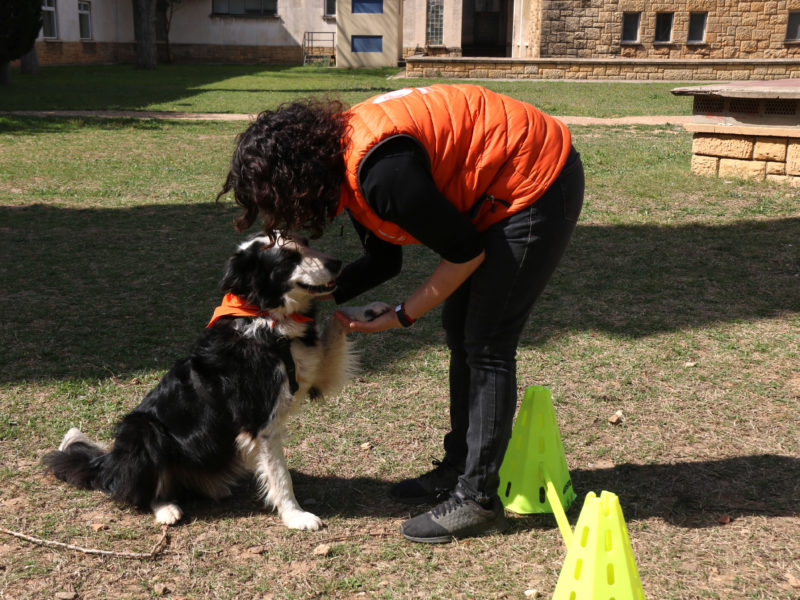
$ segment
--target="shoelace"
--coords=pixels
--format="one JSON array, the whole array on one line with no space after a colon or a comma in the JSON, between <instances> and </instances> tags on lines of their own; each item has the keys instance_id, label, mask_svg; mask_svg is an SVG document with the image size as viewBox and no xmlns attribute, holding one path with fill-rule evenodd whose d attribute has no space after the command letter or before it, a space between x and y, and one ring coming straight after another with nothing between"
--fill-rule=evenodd
<instances>
[{"instance_id":1,"label":"shoelace","mask_svg":"<svg viewBox=\"0 0 800 600\"><path fill-rule=\"evenodd\" d=\"M454 494L449 497L449 499L434 507L431 511L432 515L437 518L441 517L455 510L465 503L465 499Z\"/></svg>"},{"instance_id":2,"label":"shoelace","mask_svg":"<svg viewBox=\"0 0 800 600\"><path fill-rule=\"evenodd\" d=\"M446 469L451 469L451 467L443 461L437 459L433 459L432 464L435 468L424 476L423 479L431 479L435 481L439 480L444 476L442 472ZM433 486L434 502L442 502L452 493L452 487L444 486Z\"/></svg>"}]
</instances>

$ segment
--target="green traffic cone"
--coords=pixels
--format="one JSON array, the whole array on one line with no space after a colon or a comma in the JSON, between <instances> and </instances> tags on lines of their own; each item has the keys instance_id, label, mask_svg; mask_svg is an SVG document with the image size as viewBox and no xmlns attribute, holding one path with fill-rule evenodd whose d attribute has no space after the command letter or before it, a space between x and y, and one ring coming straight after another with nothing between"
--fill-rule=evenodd
<instances>
[{"instance_id":1,"label":"green traffic cone","mask_svg":"<svg viewBox=\"0 0 800 600\"><path fill-rule=\"evenodd\" d=\"M602 491L599 498L592 492L588 493L577 523L553 596L553 600L645 600L644 593L618 497L614 493Z\"/></svg>"},{"instance_id":2,"label":"green traffic cone","mask_svg":"<svg viewBox=\"0 0 800 600\"><path fill-rule=\"evenodd\" d=\"M531 386L526 389L520 410L513 427L511 439L499 472L500 482L498 492L503 504L508 510L519 514L554 513L564 534L563 520L569 532L564 513L576 498L569 472L553 407L549 388L541 386Z\"/></svg>"}]
</instances>

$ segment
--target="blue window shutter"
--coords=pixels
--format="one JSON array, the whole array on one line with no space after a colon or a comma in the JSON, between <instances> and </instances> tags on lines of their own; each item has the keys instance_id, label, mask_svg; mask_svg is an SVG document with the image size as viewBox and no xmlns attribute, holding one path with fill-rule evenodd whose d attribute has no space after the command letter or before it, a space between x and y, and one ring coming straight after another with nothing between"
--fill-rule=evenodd
<instances>
[{"instance_id":1,"label":"blue window shutter","mask_svg":"<svg viewBox=\"0 0 800 600\"><path fill-rule=\"evenodd\" d=\"M383 36L377 35L354 35L351 39L351 47L353 52L377 52L379 53L383 51L382 44L383 40Z\"/></svg>"},{"instance_id":2,"label":"blue window shutter","mask_svg":"<svg viewBox=\"0 0 800 600\"><path fill-rule=\"evenodd\" d=\"M356 14L360 13L363 14L383 14L383 0L352 0L352 13Z\"/></svg>"}]
</instances>

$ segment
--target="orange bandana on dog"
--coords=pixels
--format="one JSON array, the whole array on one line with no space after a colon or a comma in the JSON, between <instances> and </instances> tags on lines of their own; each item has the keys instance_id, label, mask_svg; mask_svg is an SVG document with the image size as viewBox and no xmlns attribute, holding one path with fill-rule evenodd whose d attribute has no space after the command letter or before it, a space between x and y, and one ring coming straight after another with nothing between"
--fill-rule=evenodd
<instances>
[{"instance_id":1,"label":"orange bandana on dog","mask_svg":"<svg viewBox=\"0 0 800 600\"><path fill-rule=\"evenodd\" d=\"M267 311L262 311L258 306L246 303L246 300L231 293L225 295L220 306L215 309L211 320L205 328L210 328L221 317L226 316L249 317L270 317L275 318L271 312ZM313 318L297 313L293 313L287 316L297 322L308 322L313 321Z\"/></svg>"}]
</instances>

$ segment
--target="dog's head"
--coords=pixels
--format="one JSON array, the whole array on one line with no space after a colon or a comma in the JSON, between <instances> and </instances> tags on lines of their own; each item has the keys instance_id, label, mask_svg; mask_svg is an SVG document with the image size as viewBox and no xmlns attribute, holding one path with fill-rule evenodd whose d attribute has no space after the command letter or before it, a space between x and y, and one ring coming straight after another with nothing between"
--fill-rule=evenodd
<instances>
[{"instance_id":1,"label":"dog's head","mask_svg":"<svg viewBox=\"0 0 800 600\"><path fill-rule=\"evenodd\" d=\"M333 292L336 287L336 278L343 268L340 261L310 248L307 241L300 236L278 235L273 245L267 236L255 236L241 244L234 255L228 260L221 283L222 292L234 294L263 309L287 314L305 311L315 297Z\"/></svg>"}]
</instances>

